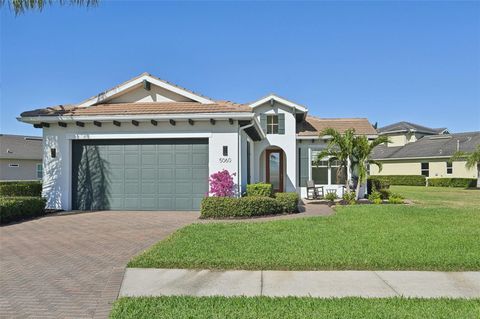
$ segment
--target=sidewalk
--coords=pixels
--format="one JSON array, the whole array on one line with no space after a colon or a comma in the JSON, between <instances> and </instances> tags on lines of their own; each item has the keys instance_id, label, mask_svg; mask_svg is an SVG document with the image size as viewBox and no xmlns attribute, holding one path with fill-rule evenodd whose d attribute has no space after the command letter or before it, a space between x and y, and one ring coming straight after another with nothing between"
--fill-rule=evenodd
<instances>
[{"instance_id":1,"label":"sidewalk","mask_svg":"<svg viewBox=\"0 0 480 319\"><path fill-rule=\"evenodd\" d=\"M127 268L120 292L120 297L129 296L150 296L173 295L206 296L220 295L225 296L269 296L273 297L294 296L306 296L326 298L333 297L393 297L397 296L427 298L449 297L454 298L480 298L480 272L439 272L417 271L241 271L224 271L173 269L151 269Z\"/></svg>"}]
</instances>

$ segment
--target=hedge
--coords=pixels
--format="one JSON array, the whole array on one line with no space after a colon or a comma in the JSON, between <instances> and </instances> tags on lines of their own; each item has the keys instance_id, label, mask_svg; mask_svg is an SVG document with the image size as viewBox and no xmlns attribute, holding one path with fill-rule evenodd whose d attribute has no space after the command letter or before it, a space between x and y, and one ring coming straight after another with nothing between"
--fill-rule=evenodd
<instances>
[{"instance_id":1,"label":"hedge","mask_svg":"<svg viewBox=\"0 0 480 319\"><path fill-rule=\"evenodd\" d=\"M38 197L0 197L0 224L3 224L28 218L44 215L45 213L45 199Z\"/></svg>"},{"instance_id":2,"label":"hedge","mask_svg":"<svg viewBox=\"0 0 480 319\"><path fill-rule=\"evenodd\" d=\"M298 212L298 206L299 196L297 193L293 192L286 192L284 193L277 193L276 192L275 197L277 201L283 208L283 212L286 213L294 213Z\"/></svg>"},{"instance_id":3,"label":"hedge","mask_svg":"<svg viewBox=\"0 0 480 319\"><path fill-rule=\"evenodd\" d=\"M418 186L425 186L426 184L426 180L425 176L421 175L372 175L374 176L369 176L368 179L373 180L371 181L377 180L390 185L395 185Z\"/></svg>"},{"instance_id":4,"label":"hedge","mask_svg":"<svg viewBox=\"0 0 480 319\"><path fill-rule=\"evenodd\" d=\"M283 208L279 201L273 198L256 196L248 197L249 196L237 198L231 197L207 197L202 200L200 218L214 218L237 217L247 217L267 215L275 214L279 214L283 212Z\"/></svg>"},{"instance_id":5,"label":"hedge","mask_svg":"<svg viewBox=\"0 0 480 319\"><path fill-rule=\"evenodd\" d=\"M390 183L386 180L379 179L375 178L368 177L367 181L367 185L368 195L375 191L386 190L388 190L390 186Z\"/></svg>"},{"instance_id":6,"label":"hedge","mask_svg":"<svg viewBox=\"0 0 480 319\"><path fill-rule=\"evenodd\" d=\"M428 186L437 187L461 187L465 188L472 187L476 187L477 181L476 179L472 178L429 178L428 181Z\"/></svg>"},{"instance_id":7,"label":"hedge","mask_svg":"<svg viewBox=\"0 0 480 319\"><path fill-rule=\"evenodd\" d=\"M42 190L42 184L39 182L4 182L0 184L0 196L9 196L30 197L40 197Z\"/></svg>"},{"instance_id":8,"label":"hedge","mask_svg":"<svg viewBox=\"0 0 480 319\"><path fill-rule=\"evenodd\" d=\"M248 184L247 187L247 196L256 196L271 197L273 192L272 186L271 184L263 183L258 183L254 184Z\"/></svg>"}]
</instances>

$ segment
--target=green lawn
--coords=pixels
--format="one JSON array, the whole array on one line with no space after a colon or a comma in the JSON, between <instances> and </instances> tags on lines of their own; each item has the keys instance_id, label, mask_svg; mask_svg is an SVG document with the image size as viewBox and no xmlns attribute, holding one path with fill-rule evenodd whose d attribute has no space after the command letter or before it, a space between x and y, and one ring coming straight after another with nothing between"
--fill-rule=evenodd
<instances>
[{"instance_id":1,"label":"green lawn","mask_svg":"<svg viewBox=\"0 0 480 319\"><path fill-rule=\"evenodd\" d=\"M158 243L129 263L128 267L165 268L238 269L310 270L340 270L344 269L367 270L440 270L448 271L480 270L480 205L476 205L480 192L472 190L444 189L417 187L395 187L394 191L404 194L422 204L408 205L359 205L338 208L334 216L258 223L227 223L193 224L178 231L167 239ZM438 206L438 200L450 202Z\"/></svg>"},{"instance_id":2,"label":"green lawn","mask_svg":"<svg viewBox=\"0 0 480 319\"><path fill-rule=\"evenodd\" d=\"M158 297L154 298L123 298L116 302L110 315L111 319L140 319L144 318L153 319L214 318L243 318L247 319L266 318L280 318L284 319L297 318L348 318L357 319L394 318L447 319L459 318L466 319L477 319L480 315L480 300L444 299L408 299L396 298L374 299L351 298L333 299L299 298L235 297L237 298L215 297Z\"/></svg>"}]
</instances>

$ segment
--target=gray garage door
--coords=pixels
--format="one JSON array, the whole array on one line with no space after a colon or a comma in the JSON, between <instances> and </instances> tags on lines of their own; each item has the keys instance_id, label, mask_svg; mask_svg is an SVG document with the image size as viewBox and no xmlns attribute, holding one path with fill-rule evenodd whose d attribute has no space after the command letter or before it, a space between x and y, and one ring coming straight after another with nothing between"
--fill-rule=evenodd
<instances>
[{"instance_id":1,"label":"gray garage door","mask_svg":"<svg viewBox=\"0 0 480 319\"><path fill-rule=\"evenodd\" d=\"M198 210L202 199L208 191L208 139L190 139L186 140L172 139L146 139L144 140L83 140L73 141L72 154L73 161L72 178L72 201L74 209L85 210Z\"/></svg>"}]
</instances>

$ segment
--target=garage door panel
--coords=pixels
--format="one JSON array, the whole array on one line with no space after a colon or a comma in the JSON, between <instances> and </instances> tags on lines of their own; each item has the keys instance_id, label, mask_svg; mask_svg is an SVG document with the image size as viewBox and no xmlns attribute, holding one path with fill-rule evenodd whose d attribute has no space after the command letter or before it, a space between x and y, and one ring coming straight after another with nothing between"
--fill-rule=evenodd
<instances>
[{"instance_id":1,"label":"garage door panel","mask_svg":"<svg viewBox=\"0 0 480 319\"><path fill-rule=\"evenodd\" d=\"M193 201L191 197L179 197L175 198L175 209L178 210L191 210L193 206Z\"/></svg>"},{"instance_id":2,"label":"garage door panel","mask_svg":"<svg viewBox=\"0 0 480 319\"><path fill-rule=\"evenodd\" d=\"M141 210L199 210L201 200L208 191L208 147L207 140L189 140L157 139L155 140L102 140L74 141L72 151L73 163L72 196L74 208L90 209L94 206L98 209Z\"/></svg>"}]
</instances>

